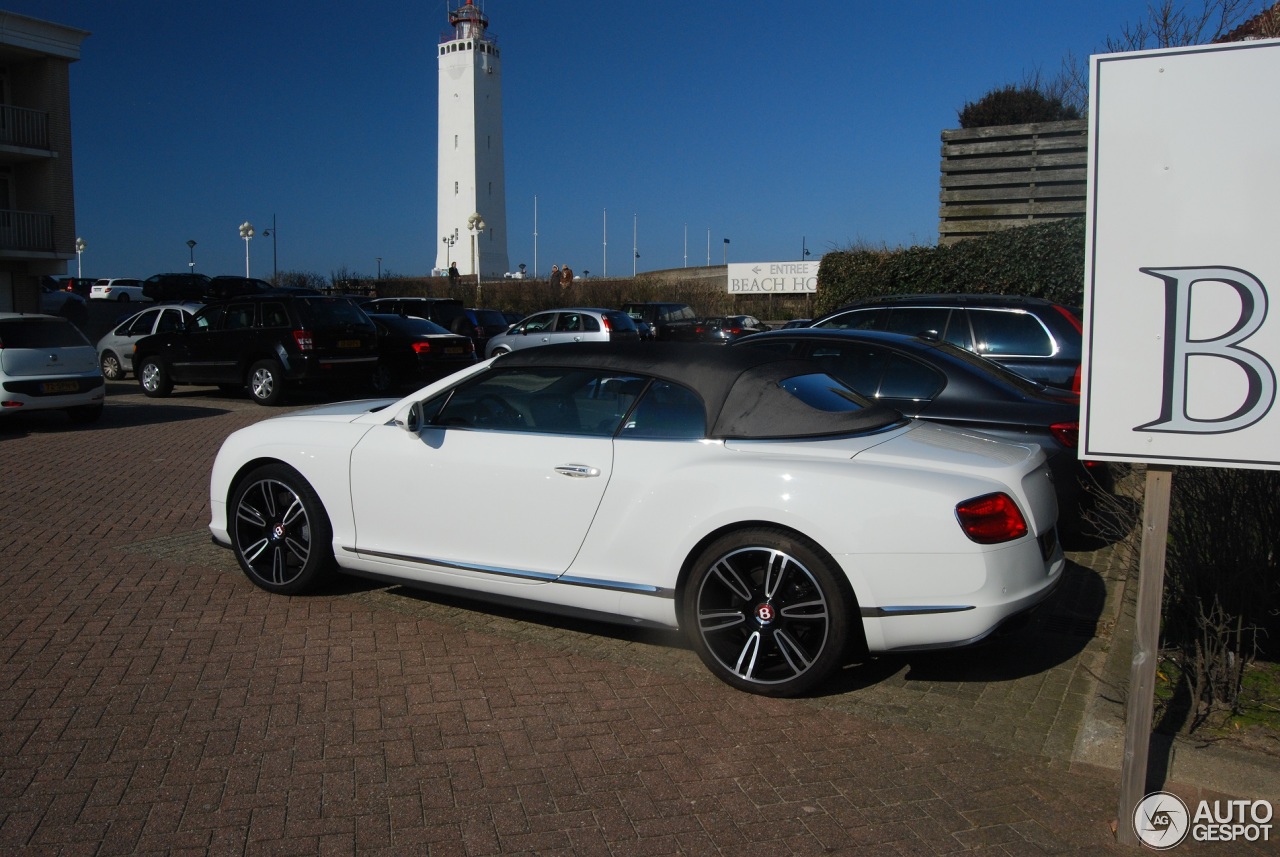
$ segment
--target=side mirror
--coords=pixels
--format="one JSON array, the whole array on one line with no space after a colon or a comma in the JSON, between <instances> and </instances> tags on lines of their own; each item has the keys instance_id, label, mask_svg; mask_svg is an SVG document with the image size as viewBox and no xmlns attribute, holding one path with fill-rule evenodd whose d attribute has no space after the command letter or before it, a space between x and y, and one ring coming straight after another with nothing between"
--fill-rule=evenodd
<instances>
[{"instance_id":1,"label":"side mirror","mask_svg":"<svg viewBox=\"0 0 1280 857\"><path fill-rule=\"evenodd\" d=\"M419 434L424 424L423 404L419 401L414 401L399 412L394 419L396 425L410 434Z\"/></svg>"}]
</instances>

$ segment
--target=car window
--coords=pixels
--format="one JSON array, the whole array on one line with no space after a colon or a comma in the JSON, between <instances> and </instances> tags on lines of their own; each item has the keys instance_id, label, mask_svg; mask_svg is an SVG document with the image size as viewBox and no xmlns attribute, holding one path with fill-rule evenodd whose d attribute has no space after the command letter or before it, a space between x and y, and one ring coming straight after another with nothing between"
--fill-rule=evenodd
<instances>
[{"instance_id":1,"label":"car window","mask_svg":"<svg viewBox=\"0 0 1280 857\"><path fill-rule=\"evenodd\" d=\"M229 330L247 329L253 325L254 315L254 304L233 304L227 308L223 328Z\"/></svg>"},{"instance_id":2,"label":"car window","mask_svg":"<svg viewBox=\"0 0 1280 857\"><path fill-rule=\"evenodd\" d=\"M628 419L620 436L631 439L702 439L706 433L706 412L702 400L692 391L680 385L664 381L654 381L647 390Z\"/></svg>"},{"instance_id":3,"label":"car window","mask_svg":"<svg viewBox=\"0 0 1280 857\"><path fill-rule=\"evenodd\" d=\"M895 307L890 312L884 329L891 332L917 336L930 333L939 338L943 338L952 311L948 308L924 307Z\"/></svg>"},{"instance_id":4,"label":"car window","mask_svg":"<svg viewBox=\"0 0 1280 857\"><path fill-rule=\"evenodd\" d=\"M883 349L861 344L824 344L815 346L809 355L826 373L848 385L868 398L873 398L877 395L885 368L887 354Z\"/></svg>"},{"instance_id":5,"label":"car window","mask_svg":"<svg viewBox=\"0 0 1280 857\"><path fill-rule=\"evenodd\" d=\"M545 314L536 315L527 320L521 327L525 331L529 333L543 332L551 329L555 322L556 317L556 313L543 313Z\"/></svg>"},{"instance_id":6,"label":"car window","mask_svg":"<svg viewBox=\"0 0 1280 857\"><path fill-rule=\"evenodd\" d=\"M882 323L888 312L884 309L868 309L864 310L854 310L834 316L814 325L815 328L864 330L882 329Z\"/></svg>"},{"instance_id":7,"label":"car window","mask_svg":"<svg viewBox=\"0 0 1280 857\"><path fill-rule=\"evenodd\" d=\"M214 307L209 307L197 314L196 319L196 330L205 331L219 328L221 324L226 311L225 307L219 306Z\"/></svg>"},{"instance_id":8,"label":"car window","mask_svg":"<svg viewBox=\"0 0 1280 857\"><path fill-rule=\"evenodd\" d=\"M584 314L581 318L584 332L600 332L600 325L599 321L595 316L588 314Z\"/></svg>"},{"instance_id":9,"label":"car window","mask_svg":"<svg viewBox=\"0 0 1280 857\"><path fill-rule=\"evenodd\" d=\"M644 381L637 377L616 375L593 369L521 368L487 373L474 381L456 388L426 409L428 423L439 427L541 433L610 436L617 430Z\"/></svg>"},{"instance_id":10,"label":"car window","mask_svg":"<svg viewBox=\"0 0 1280 857\"><path fill-rule=\"evenodd\" d=\"M556 327L556 332L581 332L583 329L583 317L581 313L564 312L559 314L559 316Z\"/></svg>"},{"instance_id":11,"label":"car window","mask_svg":"<svg viewBox=\"0 0 1280 857\"><path fill-rule=\"evenodd\" d=\"M149 335L152 331L159 311L151 310L140 314L116 330L116 335L134 336Z\"/></svg>"},{"instance_id":12,"label":"car window","mask_svg":"<svg viewBox=\"0 0 1280 857\"><path fill-rule=\"evenodd\" d=\"M1026 312L977 309L970 309L970 316L974 331L974 349L978 354L988 355L1051 356L1055 351L1053 341L1048 332L1037 318Z\"/></svg>"},{"instance_id":13,"label":"car window","mask_svg":"<svg viewBox=\"0 0 1280 857\"><path fill-rule=\"evenodd\" d=\"M31 318L29 319L9 319L0 321L0 344L5 348L45 348L85 346L88 342L75 326L68 322L52 319Z\"/></svg>"},{"instance_id":14,"label":"car window","mask_svg":"<svg viewBox=\"0 0 1280 857\"><path fill-rule=\"evenodd\" d=\"M283 303L273 302L262 303L262 319L261 326L266 328L289 327L289 318L288 313Z\"/></svg>"},{"instance_id":15,"label":"car window","mask_svg":"<svg viewBox=\"0 0 1280 857\"><path fill-rule=\"evenodd\" d=\"M839 413L863 410L867 406L867 402L845 384L827 373L815 373L790 378L780 382L779 386L809 406L822 411Z\"/></svg>"},{"instance_id":16,"label":"car window","mask_svg":"<svg viewBox=\"0 0 1280 857\"><path fill-rule=\"evenodd\" d=\"M185 318L183 311L176 309L166 309L162 313L158 324L156 328L156 333L168 332L176 330L189 319Z\"/></svg>"},{"instance_id":17,"label":"car window","mask_svg":"<svg viewBox=\"0 0 1280 857\"><path fill-rule=\"evenodd\" d=\"M937 370L918 361L900 354L890 354L886 360L878 394L879 398L905 399L920 402L932 401L946 385L945 375Z\"/></svg>"}]
</instances>

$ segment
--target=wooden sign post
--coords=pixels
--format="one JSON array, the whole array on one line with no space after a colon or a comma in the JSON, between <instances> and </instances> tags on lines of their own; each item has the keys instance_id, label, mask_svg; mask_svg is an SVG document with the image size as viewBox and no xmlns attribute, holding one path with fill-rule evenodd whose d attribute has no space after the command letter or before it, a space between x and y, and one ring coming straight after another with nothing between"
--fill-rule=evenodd
<instances>
[{"instance_id":1,"label":"wooden sign post","mask_svg":"<svg viewBox=\"0 0 1280 857\"><path fill-rule=\"evenodd\" d=\"M1141 843L1134 825L1134 811L1145 795L1148 758L1154 707L1154 687L1159 648L1159 636L1173 468L1155 464L1147 466L1135 634L1125 717L1125 743L1118 811L1117 838L1123 844L1137 846Z\"/></svg>"}]
</instances>

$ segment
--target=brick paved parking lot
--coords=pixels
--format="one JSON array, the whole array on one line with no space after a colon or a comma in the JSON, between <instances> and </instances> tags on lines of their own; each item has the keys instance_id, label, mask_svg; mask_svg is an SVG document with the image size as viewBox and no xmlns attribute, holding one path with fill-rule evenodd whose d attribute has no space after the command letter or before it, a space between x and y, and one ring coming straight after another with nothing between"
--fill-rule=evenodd
<instances>
[{"instance_id":1,"label":"brick paved parking lot","mask_svg":"<svg viewBox=\"0 0 1280 857\"><path fill-rule=\"evenodd\" d=\"M255 589L207 535L207 479L213 456L226 434L273 413L242 399L196 390L153 402L121 382L109 385L108 411L99 425L73 429L61 414L34 415L0 430L0 854L816 854L1096 854L1122 851L1111 836L1119 774L1069 761L1108 633L1108 569L1073 565L1063 594L1030 631L980 650L876 660L853 668L811 699L770 700L739 693L713 680L678 636L557 620L351 580L311 597L279 598Z\"/></svg>"}]
</instances>

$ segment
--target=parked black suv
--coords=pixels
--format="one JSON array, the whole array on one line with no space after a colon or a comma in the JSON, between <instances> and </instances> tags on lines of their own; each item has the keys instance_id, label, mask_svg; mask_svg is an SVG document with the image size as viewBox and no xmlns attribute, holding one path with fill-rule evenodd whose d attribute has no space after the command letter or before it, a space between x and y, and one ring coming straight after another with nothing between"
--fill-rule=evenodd
<instances>
[{"instance_id":1,"label":"parked black suv","mask_svg":"<svg viewBox=\"0 0 1280 857\"><path fill-rule=\"evenodd\" d=\"M1051 386L1079 391L1082 348L1082 324L1076 311L1043 299L1019 296L959 294L887 296L852 303L813 321L811 328L878 330L937 338L996 361L1024 377Z\"/></svg>"},{"instance_id":2,"label":"parked black suv","mask_svg":"<svg viewBox=\"0 0 1280 857\"><path fill-rule=\"evenodd\" d=\"M245 296L209 304L195 314L194 322L179 329L142 338L135 344L133 367L144 393L150 397L167 397L175 384L216 385L228 393L246 388L257 403L267 405L279 403L287 386L369 382L378 360L376 327L366 314L349 299L269 294Z\"/></svg>"},{"instance_id":3,"label":"parked black suv","mask_svg":"<svg viewBox=\"0 0 1280 857\"><path fill-rule=\"evenodd\" d=\"M204 274L186 273L165 273L151 276L143 282L142 292L145 297L157 302L207 301L210 296L210 278Z\"/></svg>"}]
</instances>

